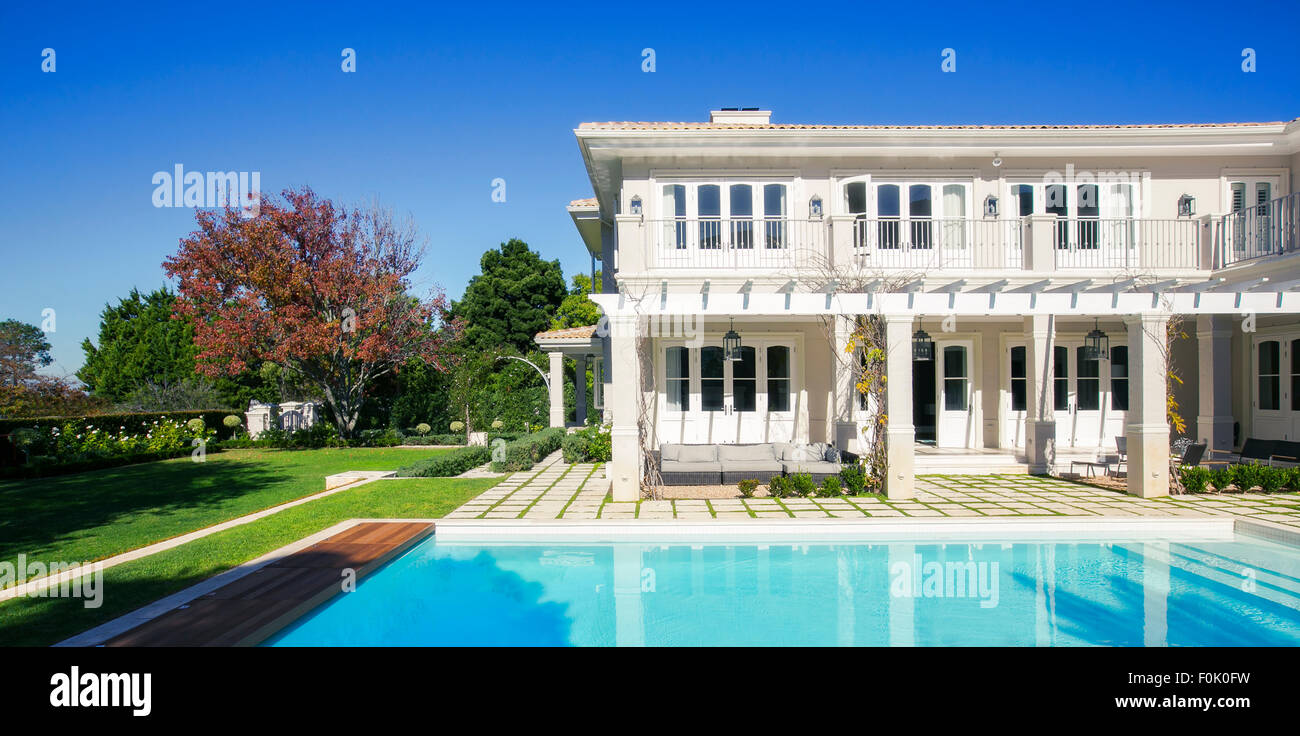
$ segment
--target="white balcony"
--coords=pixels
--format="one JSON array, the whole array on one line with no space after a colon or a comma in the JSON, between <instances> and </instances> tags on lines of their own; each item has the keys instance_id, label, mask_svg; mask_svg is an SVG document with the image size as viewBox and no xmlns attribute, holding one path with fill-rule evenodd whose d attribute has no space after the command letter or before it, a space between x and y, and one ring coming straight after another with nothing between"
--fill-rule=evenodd
<instances>
[{"instance_id":1,"label":"white balcony","mask_svg":"<svg viewBox=\"0 0 1300 736\"><path fill-rule=\"evenodd\" d=\"M853 221L853 254L860 268L887 270L983 269L1020 269L1024 267L1024 223L1020 220L952 218L873 218L859 217Z\"/></svg>"},{"instance_id":2,"label":"white balcony","mask_svg":"<svg viewBox=\"0 0 1300 736\"><path fill-rule=\"evenodd\" d=\"M826 261L829 241L827 224L821 220L798 220L787 218L675 218L666 220L652 220L647 223L653 251L650 264L657 269L704 269L790 271L813 267Z\"/></svg>"},{"instance_id":3,"label":"white balcony","mask_svg":"<svg viewBox=\"0 0 1300 736\"><path fill-rule=\"evenodd\" d=\"M1160 219L1063 217L1057 219L1052 231L1052 243L1055 266L1058 270L1084 269L1099 270L1195 270L1201 266L1200 222L1192 219Z\"/></svg>"},{"instance_id":4,"label":"white balcony","mask_svg":"<svg viewBox=\"0 0 1300 736\"><path fill-rule=\"evenodd\" d=\"M1248 260L1300 251L1300 191L1289 195L1221 217L1217 227L1215 267L1221 267Z\"/></svg>"}]
</instances>

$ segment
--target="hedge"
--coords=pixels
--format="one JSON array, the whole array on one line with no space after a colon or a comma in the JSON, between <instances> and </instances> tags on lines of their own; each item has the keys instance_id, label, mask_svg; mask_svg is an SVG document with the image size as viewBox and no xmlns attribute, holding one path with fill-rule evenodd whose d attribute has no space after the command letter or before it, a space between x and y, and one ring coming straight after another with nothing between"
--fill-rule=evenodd
<instances>
[{"instance_id":1,"label":"hedge","mask_svg":"<svg viewBox=\"0 0 1300 736\"><path fill-rule=\"evenodd\" d=\"M449 477L458 475L490 461L492 456L492 449L482 446L474 446L456 450L431 458L419 461L402 467L397 470L397 477Z\"/></svg>"},{"instance_id":2,"label":"hedge","mask_svg":"<svg viewBox=\"0 0 1300 736\"><path fill-rule=\"evenodd\" d=\"M495 454L491 467L495 472L513 472L529 470L543 458L560 449L566 433L566 429L557 427L547 429L527 435L504 445L501 454Z\"/></svg>"},{"instance_id":3,"label":"hedge","mask_svg":"<svg viewBox=\"0 0 1300 736\"><path fill-rule=\"evenodd\" d=\"M63 463L35 464L0 468L0 479L28 479L86 472L96 470L163 460L192 455L194 448L184 448L177 451L142 453L133 455L99 458ZM208 445L205 449L206 454L213 454L221 451L220 446Z\"/></svg>"},{"instance_id":4,"label":"hedge","mask_svg":"<svg viewBox=\"0 0 1300 736\"><path fill-rule=\"evenodd\" d=\"M1300 467L1276 467L1248 464L1217 467L1213 469L1197 466L1181 468L1179 472L1179 479L1185 491L1191 493L1205 492L1211 485L1217 492L1223 492L1231 487L1243 492L1257 487L1268 494L1286 489L1295 492L1300 492Z\"/></svg>"},{"instance_id":5,"label":"hedge","mask_svg":"<svg viewBox=\"0 0 1300 736\"><path fill-rule=\"evenodd\" d=\"M124 430L133 433L146 432L155 420L165 417L177 420L183 423L195 418L202 419L208 429L214 430L218 441L230 437L235 430L224 426L223 419L230 414L243 414L235 410L211 410L156 412L111 413L107 414L30 417L0 419L0 467L24 466L25 455L15 447L8 436L16 429L49 426L61 426L69 421L115 434ZM6 473L4 477L34 477L25 470L15 473ZM86 470L109 466L91 464ZM48 468L36 474L52 474L52 470ZM82 472L78 470L60 470L59 472ZM142 462L145 460L131 460L128 462ZM73 468L73 463L64 466Z\"/></svg>"}]
</instances>

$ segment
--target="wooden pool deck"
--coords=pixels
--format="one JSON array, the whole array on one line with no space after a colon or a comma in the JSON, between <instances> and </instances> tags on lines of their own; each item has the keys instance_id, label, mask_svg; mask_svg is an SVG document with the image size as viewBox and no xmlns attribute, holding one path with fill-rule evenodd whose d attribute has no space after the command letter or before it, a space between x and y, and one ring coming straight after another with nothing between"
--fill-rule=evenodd
<instances>
[{"instance_id":1,"label":"wooden pool deck","mask_svg":"<svg viewBox=\"0 0 1300 736\"><path fill-rule=\"evenodd\" d=\"M434 524L415 522L363 522L266 566L106 641L104 646L251 646L262 642L298 618L341 592L345 570L355 570L355 582L434 533Z\"/></svg>"}]
</instances>

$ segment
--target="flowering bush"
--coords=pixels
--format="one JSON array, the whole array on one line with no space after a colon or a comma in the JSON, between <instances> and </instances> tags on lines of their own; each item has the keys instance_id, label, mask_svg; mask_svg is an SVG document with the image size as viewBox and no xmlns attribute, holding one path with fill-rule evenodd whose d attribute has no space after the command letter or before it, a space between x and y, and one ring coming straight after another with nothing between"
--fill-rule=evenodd
<instances>
[{"instance_id":1,"label":"flowering bush","mask_svg":"<svg viewBox=\"0 0 1300 736\"><path fill-rule=\"evenodd\" d=\"M79 422L68 421L56 426L31 427L29 455L32 459L41 458L42 462L62 463L150 454L163 454L191 449L193 440L209 441L215 437L215 431L204 428L201 420L195 427L193 421L186 423L163 416L155 420L140 431L128 431L124 425L114 432Z\"/></svg>"}]
</instances>

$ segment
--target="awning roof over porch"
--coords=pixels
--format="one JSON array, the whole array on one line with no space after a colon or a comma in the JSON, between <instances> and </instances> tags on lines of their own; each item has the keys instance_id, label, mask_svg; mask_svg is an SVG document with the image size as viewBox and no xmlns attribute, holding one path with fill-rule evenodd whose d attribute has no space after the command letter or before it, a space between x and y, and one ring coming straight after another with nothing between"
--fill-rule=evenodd
<instances>
[{"instance_id":1,"label":"awning roof over porch","mask_svg":"<svg viewBox=\"0 0 1300 736\"><path fill-rule=\"evenodd\" d=\"M1149 313L1206 314L1300 314L1300 291L1235 291L1231 290L1169 291L1125 290L1080 281L1079 288L1057 287L1036 291L1026 289L969 291L955 290L876 293L760 293L756 291L729 293L705 290L698 293L669 293L658 289L644 293L590 294L607 316L642 316L658 314L702 314L772 316L851 315L870 313L1023 317L1032 314L1115 316Z\"/></svg>"},{"instance_id":2,"label":"awning roof over porch","mask_svg":"<svg viewBox=\"0 0 1300 736\"><path fill-rule=\"evenodd\" d=\"M561 352L572 355L584 354L588 355L600 353L602 349L600 339L596 337L597 325L591 325L566 328L541 332L536 334L534 338L540 349L546 352Z\"/></svg>"}]
</instances>

